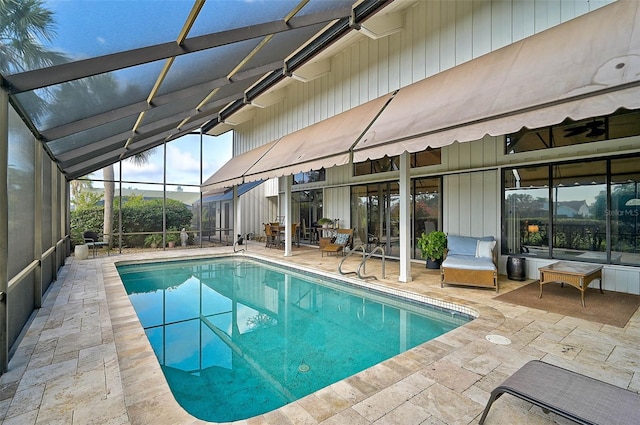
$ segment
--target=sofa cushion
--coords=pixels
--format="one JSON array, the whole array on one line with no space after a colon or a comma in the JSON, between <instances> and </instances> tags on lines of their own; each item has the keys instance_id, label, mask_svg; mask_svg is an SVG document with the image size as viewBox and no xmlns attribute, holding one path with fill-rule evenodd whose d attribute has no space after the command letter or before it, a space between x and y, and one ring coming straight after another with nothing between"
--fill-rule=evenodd
<instances>
[{"instance_id":1,"label":"sofa cushion","mask_svg":"<svg viewBox=\"0 0 640 425\"><path fill-rule=\"evenodd\" d=\"M486 258L493 259L493 250L496 244L496 241L478 240L477 242L476 255L474 256L481 258Z\"/></svg>"},{"instance_id":2,"label":"sofa cushion","mask_svg":"<svg viewBox=\"0 0 640 425\"><path fill-rule=\"evenodd\" d=\"M453 235L447 235L447 243L448 255L469 255L474 257L476 256L477 242L479 240L494 240L493 236L478 238L474 237Z\"/></svg>"},{"instance_id":3,"label":"sofa cushion","mask_svg":"<svg viewBox=\"0 0 640 425\"><path fill-rule=\"evenodd\" d=\"M333 243L335 244L342 245L346 244L349 238L349 234L345 233L339 233L336 237L334 242Z\"/></svg>"},{"instance_id":4,"label":"sofa cushion","mask_svg":"<svg viewBox=\"0 0 640 425\"><path fill-rule=\"evenodd\" d=\"M452 235L448 235L447 239L447 243L448 255L470 255L475 256L477 242L476 238L462 236Z\"/></svg>"},{"instance_id":5,"label":"sofa cushion","mask_svg":"<svg viewBox=\"0 0 640 425\"><path fill-rule=\"evenodd\" d=\"M486 258L462 255L448 255L442 263L442 268L448 268L470 270L496 270L496 267L492 260Z\"/></svg>"}]
</instances>

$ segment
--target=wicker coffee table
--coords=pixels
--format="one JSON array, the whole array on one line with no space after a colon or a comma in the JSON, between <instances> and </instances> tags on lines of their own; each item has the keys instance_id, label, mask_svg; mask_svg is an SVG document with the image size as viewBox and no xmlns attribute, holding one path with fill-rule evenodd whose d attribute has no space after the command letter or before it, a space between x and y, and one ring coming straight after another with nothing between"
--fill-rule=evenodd
<instances>
[{"instance_id":1,"label":"wicker coffee table","mask_svg":"<svg viewBox=\"0 0 640 425\"><path fill-rule=\"evenodd\" d=\"M555 282L566 283L580 290L581 294L581 302L583 307L585 307L584 295L589 284L595 279L599 279L599 284L600 293L603 293L602 288L602 266L598 265L582 263L577 263L560 261L544 267L539 268L540 276L540 298L542 297L543 289L543 285L548 283Z\"/></svg>"}]
</instances>

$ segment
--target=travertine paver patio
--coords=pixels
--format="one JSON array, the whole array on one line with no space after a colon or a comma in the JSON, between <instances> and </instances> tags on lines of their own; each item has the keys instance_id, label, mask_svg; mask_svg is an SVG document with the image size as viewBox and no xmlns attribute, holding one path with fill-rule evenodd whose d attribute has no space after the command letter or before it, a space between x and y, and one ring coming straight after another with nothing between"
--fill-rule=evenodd
<instances>
[{"instance_id":1,"label":"travertine paver patio","mask_svg":"<svg viewBox=\"0 0 640 425\"><path fill-rule=\"evenodd\" d=\"M634 391L640 391L640 359L636 353L640 342L640 313L636 313L624 329L494 301L495 291L457 287L440 288L437 272L426 270L417 263L412 267L413 282L397 283L398 263L388 262L384 285L468 306L479 313L478 319L451 332L275 411L239 423L254 424L476 424L491 390L528 360L539 359L581 372ZM154 354L120 283L114 262L126 260L161 258L232 252L231 247L201 250L176 250L134 254L103 256L80 261L70 257L46 295L44 306L35 314L10 362L9 372L0 377L0 416L3 424L182 424L203 423L184 412L171 395ZM533 424L570 423L510 396L504 396L495 403L487 420L487 424L524 423ZM291 257L283 258L283 252L251 242L248 253L267 256L336 274L339 259L323 256L314 248L295 248ZM510 345L496 345L484 339L487 334L498 334L511 339ZM501 276L501 293L524 284L508 281ZM367 274L379 274L379 264L367 265Z\"/></svg>"}]
</instances>

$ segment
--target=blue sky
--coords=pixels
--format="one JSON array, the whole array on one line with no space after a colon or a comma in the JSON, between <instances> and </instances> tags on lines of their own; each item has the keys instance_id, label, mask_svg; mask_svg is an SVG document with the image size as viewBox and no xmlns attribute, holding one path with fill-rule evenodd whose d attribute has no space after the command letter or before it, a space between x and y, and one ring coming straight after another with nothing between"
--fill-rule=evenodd
<instances>
[{"instance_id":1,"label":"blue sky","mask_svg":"<svg viewBox=\"0 0 640 425\"><path fill-rule=\"evenodd\" d=\"M200 137L196 135L188 135L166 144L167 152L167 183L178 183L200 185ZM213 174L232 157L232 132L227 132L217 137L205 136L203 143L203 181ZM154 183L162 183L164 179L163 170L164 150L161 146L154 149L148 163L141 166L137 166L129 160L122 161L122 170L123 180ZM125 183L122 187L152 190L161 190L161 186L156 186L141 184L129 184ZM90 174L90 179L103 179L102 170ZM199 188L191 188L183 186L184 191L199 191ZM115 178L119 177L119 164L115 165ZM96 182L93 187L103 187L100 183ZM175 190L176 186L171 185L166 189Z\"/></svg>"},{"instance_id":2,"label":"blue sky","mask_svg":"<svg viewBox=\"0 0 640 425\"><path fill-rule=\"evenodd\" d=\"M174 41L193 5L193 0L48 0L44 5L54 13L55 37L49 42L42 40L43 44L49 48L64 53L75 60L94 57L148 45ZM200 185L200 138L196 135L189 135L167 144L167 182ZM203 151L203 181L209 177L232 157L232 133L228 132L218 137L205 137L205 147ZM153 150L149 163L138 167L128 160L122 162L123 180L157 183L164 182L163 167L164 150L161 146ZM145 66L135 67L129 70L112 74L124 87L144 81L147 85L153 83L164 61L159 61L156 67ZM228 5L250 4L253 0L243 0L229 3L215 0L209 7ZM125 184L125 187L158 190L158 186L139 184ZM102 170L90 174L91 179L102 179ZM117 180L120 164L115 164L115 174ZM187 191L198 191L193 188L183 187ZM102 187L101 183L95 182L94 187ZM175 186L170 186L168 190L175 190Z\"/></svg>"}]
</instances>

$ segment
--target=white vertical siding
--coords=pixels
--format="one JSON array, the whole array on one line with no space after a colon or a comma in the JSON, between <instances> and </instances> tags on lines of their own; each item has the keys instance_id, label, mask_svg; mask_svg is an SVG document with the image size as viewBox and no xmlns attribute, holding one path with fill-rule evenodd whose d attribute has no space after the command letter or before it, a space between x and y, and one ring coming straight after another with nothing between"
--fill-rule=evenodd
<instances>
[{"instance_id":1,"label":"white vertical siding","mask_svg":"<svg viewBox=\"0 0 640 425\"><path fill-rule=\"evenodd\" d=\"M350 205L349 201L350 197L350 189L348 186L329 188L324 190L323 197L323 216L333 219L340 218L340 227L344 228L348 228L351 226L350 221Z\"/></svg>"},{"instance_id":2,"label":"white vertical siding","mask_svg":"<svg viewBox=\"0 0 640 425\"><path fill-rule=\"evenodd\" d=\"M446 175L443 180L443 230L447 233L469 236L492 236L499 238L500 233L499 224L500 210L499 193L499 170L489 170L487 171Z\"/></svg>"}]
</instances>

